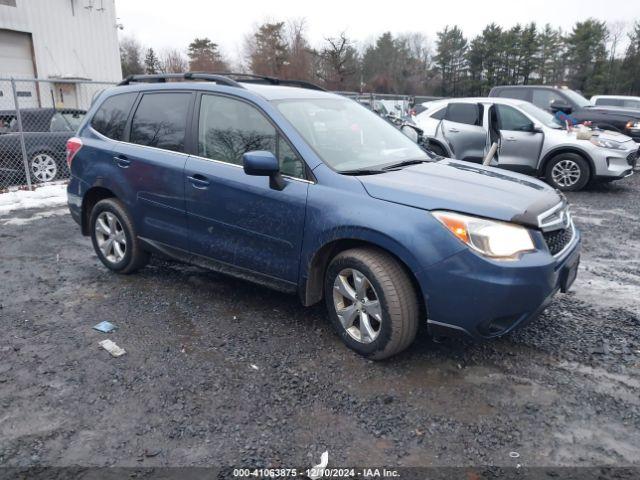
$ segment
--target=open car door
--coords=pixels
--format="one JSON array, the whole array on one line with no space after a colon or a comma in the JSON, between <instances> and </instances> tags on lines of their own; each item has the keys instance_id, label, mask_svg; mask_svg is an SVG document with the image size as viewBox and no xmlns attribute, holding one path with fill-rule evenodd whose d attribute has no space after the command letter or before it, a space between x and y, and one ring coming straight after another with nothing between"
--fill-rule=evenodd
<instances>
[{"instance_id":1,"label":"open car door","mask_svg":"<svg viewBox=\"0 0 640 480\"><path fill-rule=\"evenodd\" d=\"M483 105L476 103L452 102L447 105L446 112L441 124L442 132L443 136L453 152L456 159L469 161L478 163L482 162L486 148L487 140L487 130L483 123L483 119L484 109Z\"/></svg>"}]
</instances>

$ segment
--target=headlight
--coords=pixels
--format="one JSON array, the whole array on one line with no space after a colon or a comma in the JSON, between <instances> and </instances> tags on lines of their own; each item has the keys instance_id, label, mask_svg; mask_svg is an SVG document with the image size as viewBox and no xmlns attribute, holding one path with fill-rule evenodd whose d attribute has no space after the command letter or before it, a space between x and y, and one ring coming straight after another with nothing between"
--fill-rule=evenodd
<instances>
[{"instance_id":1,"label":"headlight","mask_svg":"<svg viewBox=\"0 0 640 480\"><path fill-rule=\"evenodd\" d=\"M640 121L632 122L634 121L630 121L626 124L626 128L629 130L636 130L640 129Z\"/></svg>"},{"instance_id":2,"label":"headlight","mask_svg":"<svg viewBox=\"0 0 640 480\"><path fill-rule=\"evenodd\" d=\"M531 236L528 230L521 226L504 222L491 220L445 211L435 211L431 213L452 233L461 241L474 250L486 256L497 259L515 259L518 254L535 250Z\"/></svg>"},{"instance_id":3,"label":"headlight","mask_svg":"<svg viewBox=\"0 0 640 480\"><path fill-rule=\"evenodd\" d=\"M591 143L597 146L610 149L623 150L626 148L622 144L616 141L604 139L595 136L590 139Z\"/></svg>"}]
</instances>

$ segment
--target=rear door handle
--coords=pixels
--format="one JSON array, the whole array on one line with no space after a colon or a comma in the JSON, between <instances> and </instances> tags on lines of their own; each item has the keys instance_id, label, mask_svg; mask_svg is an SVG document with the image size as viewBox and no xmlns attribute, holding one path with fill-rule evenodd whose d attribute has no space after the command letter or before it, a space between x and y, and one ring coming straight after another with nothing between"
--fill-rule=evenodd
<instances>
[{"instance_id":1,"label":"rear door handle","mask_svg":"<svg viewBox=\"0 0 640 480\"><path fill-rule=\"evenodd\" d=\"M450 128L449 131L449 132L454 133L459 133L459 130L454 128Z\"/></svg>"},{"instance_id":2,"label":"rear door handle","mask_svg":"<svg viewBox=\"0 0 640 480\"><path fill-rule=\"evenodd\" d=\"M126 156L122 155L118 155L113 157L114 160L117 165L122 168L127 168L130 166L131 162Z\"/></svg>"},{"instance_id":3,"label":"rear door handle","mask_svg":"<svg viewBox=\"0 0 640 480\"><path fill-rule=\"evenodd\" d=\"M504 139L507 141L512 142L514 142L518 140L514 137L508 137Z\"/></svg>"},{"instance_id":4,"label":"rear door handle","mask_svg":"<svg viewBox=\"0 0 640 480\"><path fill-rule=\"evenodd\" d=\"M202 189L206 189L210 184L210 181L204 175L198 174L197 173L187 177L191 183L194 188Z\"/></svg>"}]
</instances>

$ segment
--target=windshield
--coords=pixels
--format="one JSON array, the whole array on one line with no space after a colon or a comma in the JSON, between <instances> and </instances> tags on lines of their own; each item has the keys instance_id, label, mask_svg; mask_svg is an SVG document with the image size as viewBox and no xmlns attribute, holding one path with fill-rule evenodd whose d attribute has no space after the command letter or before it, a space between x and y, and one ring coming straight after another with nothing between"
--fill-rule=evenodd
<instances>
[{"instance_id":1,"label":"windshield","mask_svg":"<svg viewBox=\"0 0 640 480\"><path fill-rule=\"evenodd\" d=\"M76 131L80 126L84 117L84 114L77 112L63 112L62 115L73 131Z\"/></svg>"},{"instance_id":2,"label":"windshield","mask_svg":"<svg viewBox=\"0 0 640 480\"><path fill-rule=\"evenodd\" d=\"M532 117L538 122L550 128L561 129L565 126L553 115L544 110L543 110L532 104L527 102L519 105L520 108L526 113Z\"/></svg>"},{"instance_id":3,"label":"windshield","mask_svg":"<svg viewBox=\"0 0 640 480\"><path fill-rule=\"evenodd\" d=\"M430 160L429 156L414 142L379 116L350 99L299 99L274 102L279 110L296 129L327 165L339 172L364 169L376 169L407 160Z\"/></svg>"},{"instance_id":4,"label":"windshield","mask_svg":"<svg viewBox=\"0 0 640 480\"><path fill-rule=\"evenodd\" d=\"M572 102L576 103L581 109L588 106L593 106L593 104L588 100L580 94L570 89L563 90L563 92L570 98Z\"/></svg>"}]
</instances>

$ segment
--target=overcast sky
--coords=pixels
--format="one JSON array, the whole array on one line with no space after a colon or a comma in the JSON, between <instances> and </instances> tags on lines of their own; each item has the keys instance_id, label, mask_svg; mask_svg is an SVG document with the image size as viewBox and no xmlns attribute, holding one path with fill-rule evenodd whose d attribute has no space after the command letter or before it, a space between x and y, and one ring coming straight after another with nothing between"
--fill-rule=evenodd
<instances>
[{"instance_id":1,"label":"overcast sky","mask_svg":"<svg viewBox=\"0 0 640 480\"><path fill-rule=\"evenodd\" d=\"M345 0L243 0L231 1L213 0L116 0L116 13L124 27L122 34L135 36L144 44L158 50L169 47L184 49L193 38L207 36L220 45L223 52L232 60L238 60L241 54L244 36L257 24L265 20L306 19L309 37L313 45L319 45L325 37L335 35L343 31L359 42L367 42L386 30L395 33L414 31L424 33L435 44L435 34L445 26L457 24L468 37L480 33L484 26L492 21L504 27L535 21L540 24L550 23L568 30L577 21L592 17L609 22L625 22L630 26L635 19L640 20L640 0L521 0L491 1L471 0L410 0L378 2L360 2Z\"/></svg>"}]
</instances>

